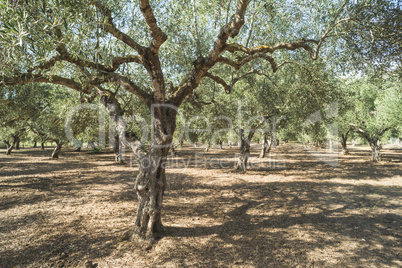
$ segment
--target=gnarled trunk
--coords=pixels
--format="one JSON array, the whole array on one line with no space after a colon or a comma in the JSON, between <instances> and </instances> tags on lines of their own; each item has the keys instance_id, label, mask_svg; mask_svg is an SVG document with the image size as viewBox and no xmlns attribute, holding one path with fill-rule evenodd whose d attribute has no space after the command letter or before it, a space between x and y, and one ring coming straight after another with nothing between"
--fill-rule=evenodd
<instances>
[{"instance_id":1,"label":"gnarled trunk","mask_svg":"<svg viewBox=\"0 0 402 268\"><path fill-rule=\"evenodd\" d=\"M240 147L240 155L238 159L237 163L235 167L237 170L246 171L247 169L247 164L250 153L250 147L251 141L255 133L258 128L264 121L252 125L246 138L245 136L244 129L240 129L238 135L239 133Z\"/></svg>"},{"instance_id":2,"label":"gnarled trunk","mask_svg":"<svg viewBox=\"0 0 402 268\"><path fill-rule=\"evenodd\" d=\"M220 147L220 149L223 149L223 141L221 140L219 140L218 143Z\"/></svg>"},{"instance_id":3,"label":"gnarled trunk","mask_svg":"<svg viewBox=\"0 0 402 268\"><path fill-rule=\"evenodd\" d=\"M58 159L59 157L59 155L61 151L63 143L62 142L58 140L54 140L56 144L56 147L53 152L51 158L54 159Z\"/></svg>"},{"instance_id":4,"label":"gnarled trunk","mask_svg":"<svg viewBox=\"0 0 402 268\"><path fill-rule=\"evenodd\" d=\"M118 134L116 134L114 138L113 149L115 157L115 162L118 163L124 163L124 161L122 151L122 145Z\"/></svg>"},{"instance_id":5,"label":"gnarled trunk","mask_svg":"<svg viewBox=\"0 0 402 268\"><path fill-rule=\"evenodd\" d=\"M2 141L5 143L7 148L6 155L10 155L15 146L15 144L16 144L14 140L13 140L12 144L8 143L10 142L6 140Z\"/></svg>"},{"instance_id":6,"label":"gnarled trunk","mask_svg":"<svg viewBox=\"0 0 402 268\"><path fill-rule=\"evenodd\" d=\"M170 155L173 157L177 156L177 153L175 149L175 144L173 143L171 143L170 148Z\"/></svg>"},{"instance_id":7,"label":"gnarled trunk","mask_svg":"<svg viewBox=\"0 0 402 268\"><path fill-rule=\"evenodd\" d=\"M272 145L272 139L273 139L271 135L269 139L264 135L263 139L263 143L261 149L260 156L258 157L263 158L267 155L266 154L270 152Z\"/></svg>"},{"instance_id":8,"label":"gnarled trunk","mask_svg":"<svg viewBox=\"0 0 402 268\"><path fill-rule=\"evenodd\" d=\"M19 145L20 137L23 134L15 134L11 136L13 137L11 145L8 140L4 140L5 145L6 143L7 148L6 155L10 155L12 151L16 146L18 143Z\"/></svg>"},{"instance_id":9,"label":"gnarled trunk","mask_svg":"<svg viewBox=\"0 0 402 268\"><path fill-rule=\"evenodd\" d=\"M41 150L45 150L45 145L44 147L45 142L41 142Z\"/></svg>"},{"instance_id":10,"label":"gnarled trunk","mask_svg":"<svg viewBox=\"0 0 402 268\"><path fill-rule=\"evenodd\" d=\"M166 185L165 167L167 162L167 157L171 144L176 125L175 123L177 111L174 107L168 105L156 103L150 106L152 116L152 122L153 134L150 148L147 152L144 150L139 138L133 133L127 131L125 122L121 114L121 108L114 96L105 94L101 97L101 101L107 110L111 119L115 123L116 129L120 142L130 147L133 151L137 161L139 170L136 180L135 189L137 193L138 201L137 213L133 230L130 237L138 237L146 240L145 248L150 248L155 240L155 234L163 231L161 215L163 197Z\"/></svg>"},{"instance_id":11,"label":"gnarled trunk","mask_svg":"<svg viewBox=\"0 0 402 268\"><path fill-rule=\"evenodd\" d=\"M380 149L381 151L381 143L377 140L373 140L370 142L370 146L372 150L372 156L371 160L374 162L381 161L382 159Z\"/></svg>"},{"instance_id":12,"label":"gnarled trunk","mask_svg":"<svg viewBox=\"0 0 402 268\"><path fill-rule=\"evenodd\" d=\"M247 164L250 153L250 140L246 140L246 139L244 136L244 130L242 129L239 130L240 148L240 154L237 160L237 163L235 167L236 170L245 171L247 170Z\"/></svg>"},{"instance_id":13,"label":"gnarled trunk","mask_svg":"<svg viewBox=\"0 0 402 268\"><path fill-rule=\"evenodd\" d=\"M18 137L17 140L15 147L16 150L20 150L20 140Z\"/></svg>"},{"instance_id":14,"label":"gnarled trunk","mask_svg":"<svg viewBox=\"0 0 402 268\"><path fill-rule=\"evenodd\" d=\"M165 168L168 154L172 140L173 134L175 127L176 110L162 105L153 106L153 130L154 135L150 150L145 154L137 154L139 162L139 173L136 181L135 188L137 192L138 202L137 214L133 233L145 239L152 244L155 238L155 233L163 232L163 227L161 217L161 212L164 192L166 185L166 181Z\"/></svg>"},{"instance_id":15,"label":"gnarled trunk","mask_svg":"<svg viewBox=\"0 0 402 268\"><path fill-rule=\"evenodd\" d=\"M342 150L342 154L345 155L349 154L349 152L347 148L347 140L349 131L347 132L346 133L341 135L341 142Z\"/></svg>"},{"instance_id":16,"label":"gnarled trunk","mask_svg":"<svg viewBox=\"0 0 402 268\"><path fill-rule=\"evenodd\" d=\"M208 152L210 148L211 144L212 143L208 142L205 148L205 152Z\"/></svg>"},{"instance_id":17,"label":"gnarled trunk","mask_svg":"<svg viewBox=\"0 0 402 268\"><path fill-rule=\"evenodd\" d=\"M34 141L34 143L33 148L37 148L37 141Z\"/></svg>"}]
</instances>

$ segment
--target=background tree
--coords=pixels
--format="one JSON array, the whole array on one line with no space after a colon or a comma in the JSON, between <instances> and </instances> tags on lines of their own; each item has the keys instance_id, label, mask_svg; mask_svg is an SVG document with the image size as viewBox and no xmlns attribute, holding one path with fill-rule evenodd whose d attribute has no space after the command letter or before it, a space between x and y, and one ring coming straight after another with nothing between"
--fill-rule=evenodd
<instances>
[{"instance_id":1,"label":"background tree","mask_svg":"<svg viewBox=\"0 0 402 268\"><path fill-rule=\"evenodd\" d=\"M391 74L386 80L376 77L362 77L347 86L355 86L356 99L355 118L355 122L353 125L354 131L366 140L369 144L372 150L371 161L381 161L381 155L380 151L381 147L381 139L386 132L392 129L400 129L402 116L401 117L402 95L399 79Z\"/></svg>"}]
</instances>

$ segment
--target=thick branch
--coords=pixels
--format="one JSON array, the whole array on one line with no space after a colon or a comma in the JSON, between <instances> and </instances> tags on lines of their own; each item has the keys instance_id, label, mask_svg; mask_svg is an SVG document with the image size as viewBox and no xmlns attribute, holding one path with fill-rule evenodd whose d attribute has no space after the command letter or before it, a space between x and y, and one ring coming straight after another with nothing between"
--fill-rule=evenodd
<instances>
[{"instance_id":1,"label":"thick branch","mask_svg":"<svg viewBox=\"0 0 402 268\"><path fill-rule=\"evenodd\" d=\"M142 64L142 60L140 56L134 55L129 55L121 57L117 57L113 58L110 65L106 66L102 64L93 62L83 59L77 57L70 54L67 49L64 43L62 43L62 33L59 27L54 27L56 35L58 38L60 43L56 50L60 55L55 59L62 59L67 61L79 67L83 67L84 68L88 67L100 71L105 72L114 72L121 64L133 62L137 63ZM49 66L50 64L45 65Z\"/></svg>"},{"instance_id":2,"label":"thick branch","mask_svg":"<svg viewBox=\"0 0 402 268\"><path fill-rule=\"evenodd\" d=\"M265 60L269 62L274 73L275 72L277 71L278 67L274 59L270 56L264 53L256 53L248 56L244 57L239 61L235 61L225 57L221 56L220 55L216 61L218 63L223 63L229 65L233 67L237 70L239 69L246 64L257 58L260 58Z\"/></svg>"},{"instance_id":3,"label":"thick branch","mask_svg":"<svg viewBox=\"0 0 402 268\"><path fill-rule=\"evenodd\" d=\"M96 78L92 78L91 74L84 68L80 66L80 69L83 73L89 80L94 81L94 80L100 82L93 86L98 90L98 94L100 94L105 91L100 85L101 84L105 82L115 82L122 86L123 87L128 91L134 94L143 102L148 105L150 104L151 100L151 95L147 93L134 83L127 77L123 75L116 73L110 73L107 75L102 77L102 81Z\"/></svg>"},{"instance_id":4,"label":"thick branch","mask_svg":"<svg viewBox=\"0 0 402 268\"><path fill-rule=\"evenodd\" d=\"M152 9L150 5L148 0L140 0L140 9L144 17L147 24L153 40L151 43L151 50L155 53L157 53L161 45L167 40L167 36L158 26Z\"/></svg>"},{"instance_id":5,"label":"thick branch","mask_svg":"<svg viewBox=\"0 0 402 268\"><path fill-rule=\"evenodd\" d=\"M107 67L107 71L110 72L116 71L118 67L122 64L126 63L130 63L134 62L139 64L143 64L141 57L136 55L129 55L121 57L116 57L112 59L111 65Z\"/></svg>"},{"instance_id":6,"label":"thick branch","mask_svg":"<svg viewBox=\"0 0 402 268\"><path fill-rule=\"evenodd\" d=\"M243 46L235 43L228 44L225 46L225 50L231 52L242 52L246 54L252 55L258 53L268 53L272 54L277 50L294 50L302 48L309 52L311 58L315 60L315 55L314 50L307 44L310 43L314 43L318 44L320 42L316 40L300 40L302 41L294 42L282 42L278 43L273 46L262 45L257 47L249 48Z\"/></svg>"},{"instance_id":7,"label":"thick branch","mask_svg":"<svg viewBox=\"0 0 402 268\"><path fill-rule=\"evenodd\" d=\"M221 78L209 72L208 71L205 75L205 77L207 77L222 85L224 87L225 91L225 92L229 94L230 93L232 88Z\"/></svg>"},{"instance_id":8,"label":"thick branch","mask_svg":"<svg viewBox=\"0 0 402 268\"><path fill-rule=\"evenodd\" d=\"M49 69L55 65L58 62L62 60L62 56L60 55L56 55L47 61L42 63L39 65L32 68L27 71L27 73L31 73L36 70L40 70Z\"/></svg>"},{"instance_id":9,"label":"thick branch","mask_svg":"<svg viewBox=\"0 0 402 268\"><path fill-rule=\"evenodd\" d=\"M92 1L92 2L106 19L107 20L104 25L104 31L108 32L109 33L129 46L134 49L142 56L145 52L146 48L140 45L129 36L118 29L115 25L112 18L111 11L99 1Z\"/></svg>"},{"instance_id":10,"label":"thick branch","mask_svg":"<svg viewBox=\"0 0 402 268\"><path fill-rule=\"evenodd\" d=\"M77 82L72 79L62 77L54 75L47 77L40 74L33 74L27 73L29 74L22 74L18 76L12 77L1 77L0 83L0 87L2 86L23 85L31 83L35 83L40 82L56 84L65 86L87 94L91 92L93 85L89 84L90 85L84 86Z\"/></svg>"},{"instance_id":11,"label":"thick branch","mask_svg":"<svg viewBox=\"0 0 402 268\"><path fill-rule=\"evenodd\" d=\"M244 23L244 18L246 10L250 0L239 0L237 6L236 12L231 18L229 22L220 29L220 32L215 42L213 47L206 58L200 58L195 62L193 70L190 73L190 80L183 80L179 85L177 89L173 94L172 101L175 105L179 105L184 99L187 96L197 87L201 80L211 67L213 67L221 53L223 52L227 41L229 37L233 38L237 36L240 30Z\"/></svg>"},{"instance_id":12,"label":"thick branch","mask_svg":"<svg viewBox=\"0 0 402 268\"><path fill-rule=\"evenodd\" d=\"M120 85L128 91L134 94L143 102L148 105L149 105L152 100L152 96L146 92L137 85L134 83L127 77L121 74L115 73L113 73L109 75L111 81L118 83Z\"/></svg>"},{"instance_id":13,"label":"thick branch","mask_svg":"<svg viewBox=\"0 0 402 268\"><path fill-rule=\"evenodd\" d=\"M230 83L229 85L221 78L209 72L206 73L205 76L211 79L220 84L224 87L225 91L227 94L231 93L231 91L233 87L237 82L246 77L253 74L263 75L265 75L260 72L256 70L253 70L233 79Z\"/></svg>"}]
</instances>

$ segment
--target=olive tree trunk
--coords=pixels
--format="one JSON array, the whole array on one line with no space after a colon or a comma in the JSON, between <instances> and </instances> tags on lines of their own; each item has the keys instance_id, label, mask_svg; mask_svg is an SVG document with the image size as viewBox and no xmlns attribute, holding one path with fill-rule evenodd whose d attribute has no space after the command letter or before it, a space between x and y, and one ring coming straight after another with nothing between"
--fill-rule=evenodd
<instances>
[{"instance_id":1,"label":"olive tree trunk","mask_svg":"<svg viewBox=\"0 0 402 268\"><path fill-rule=\"evenodd\" d=\"M178 155L175 149L175 144L173 143L171 143L170 148L170 153L171 157L174 157Z\"/></svg>"},{"instance_id":2,"label":"olive tree trunk","mask_svg":"<svg viewBox=\"0 0 402 268\"><path fill-rule=\"evenodd\" d=\"M374 162L380 161L382 160L381 151L381 145L380 141L376 140L372 140L370 143L370 146L372 150L372 156L371 160Z\"/></svg>"},{"instance_id":3,"label":"olive tree trunk","mask_svg":"<svg viewBox=\"0 0 402 268\"><path fill-rule=\"evenodd\" d=\"M7 148L6 155L10 155L12 151L16 146L19 142L20 140L20 136L21 138L22 134L16 134L12 135L12 143L10 144L11 143L7 140L2 141L5 143Z\"/></svg>"},{"instance_id":4,"label":"olive tree trunk","mask_svg":"<svg viewBox=\"0 0 402 268\"><path fill-rule=\"evenodd\" d=\"M349 132L348 130L346 133L341 135L341 142L342 150L342 154L345 155L349 154L349 152L347 146L347 140Z\"/></svg>"},{"instance_id":5,"label":"olive tree trunk","mask_svg":"<svg viewBox=\"0 0 402 268\"><path fill-rule=\"evenodd\" d=\"M248 135L246 136L244 132L244 129L239 129L239 134L238 132L240 144L240 154L235 167L236 170L245 171L247 170L247 164L250 153L250 149L251 141L257 129L262 125L265 120L265 119L259 123L253 124L250 129Z\"/></svg>"},{"instance_id":6,"label":"olive tree trunk","mask_svg":"<svg viewBox=\"0 0 402 268\"><path fill-rule=\"evenodd\" d=\"M240 148L240 152L239 156L237 160L237 163L235 167L236 170L245 171L247 170L247 164L250 153L250 140L245 138L244 131L244 129L240 129L239 132Z\"/></svg>"},{"instance_id":7,"label":"olive tree trunk","mask_svg":"<svg viewBox=\"0 0 402 268\"><path fill-rule=\"evenodd\" d=\"M127 130L125 122L120 112L121 108L114 96L109 94L101 96L101 102L105 107L111 119L115 124L117 133L121 142L131 148L136 158L138 166L138 173L135 184L135 188L138 199L137 213L133 230L129 236L146 240L145 248L149 248L154 243L156 234L164 231L161 214L163 199L166 183L165 167L167 162L167 156L170 149L174 131L176 126L175 122L176 118L177 110L167 105L156 103L150 105L152 117L152 133L150 149L146 152L138 137L133 133Z\"/></svg>"},{"instance_id":8,"label":"olive tree trunk","mask_svg":"<svg viewBox=\"0 0 402 268\"><path fill-rule=\"evenodd\" d=\"M114 137L113 149L115 157L115 162L118 163L124 163L122 151L122 144L119 138L119 136L117 133Z\"/></svg>"},{"instance_id":9,"label":"olive tree trunk","mask_svg":"<svg viewBox=\"0 0 402 268\"><path fill-rule=\"evenodd\" d=\"M368 141L370 146L372 150L372 155L371 160L374 162L380 161L382 160L381 151L381 137L392 127L387 127L377 132L369 134L366 130L362 128L358 128L356 132Z\"/></svg>"},{"instance_id":10,"label":"olive tree trunk","mask_svg":"<svg viewBox=\"0 0 402 268\"><path fill-rule=\"evenodd\" d=\"M260 156L258 157L263 158L266 156L267 153L268 155L272 147L272 142L273 138L274 137L270 136L269 140L265 134L263 138L263 143L261 149Z\"/></svg>"},{"instance_id":11,"label":"olive tree trunk","mask_svg":"<svg viewBox=\"0 0 402 268\"><path fill-rule=\"evenodd\" d=\"M14 140L13 141L10 145L10 142L6 140L2 141L5 143L7 148L6 155L10 155L15 146L15 144L16 144Z\"/></svg>"},{"instance_id":12,"label":"olive tree trunk","mask_svg":"<svg viewBox=\"0 0 402 268\"><path fill-rule=\"evenodd\" d=\"M45 145L44 147L45 141L44 141L42 142L41 143L41 150L45 150Z\"/></svg>"},{"instance_id":13,"label":"olive tree trunk","mask_svg":"<svg viewBox=\"0 0 402 268\"><path fill-rule=\"evenodd\" d=\"M205 152L209 152L209 151L211 144L212 143L208 142L205 148Z\"/></svg>"},{"instance_id":14,"label":"olive tree trunk","mask_svg":"<svg viewBox=\"0 0 402 268\"><path fill-rule=\"evenodd\" d=\"M139 167L139 173L136 181L135 188L137 192L138 200L138 207L134 230L134 233L147 240L152 243L154 240L154 233L158 233L163 231L161 212L164 192L166 185L166 181L165 168L168 154L176 125L176 118L177 110L167 106L155 104L151 106L153 117L153 136L150 150L145 154L139 155L138 159L140 164Z\"/></svg>"},{"instance_id":15,"label":"olive tree trunk","mask_svg":"<svg viewBox=\"0 0 402 268\"><path fill-rule=\"evenodd\" d=\"M58 159L59 157L59 155L61 151L63 143L59 140L54 140L56 144L56 146L52 154L51 158L54 159Z\"/></svg>"}]
</instances>

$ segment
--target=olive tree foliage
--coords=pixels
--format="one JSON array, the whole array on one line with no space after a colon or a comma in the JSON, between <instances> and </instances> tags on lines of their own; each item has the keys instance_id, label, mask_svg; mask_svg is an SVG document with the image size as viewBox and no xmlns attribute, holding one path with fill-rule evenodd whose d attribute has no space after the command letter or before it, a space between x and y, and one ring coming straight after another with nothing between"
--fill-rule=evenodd
<instances>
[{"instance_id":1,"label":"olive tree foliage","mask_svg":"<svg viewBox=\"0 0 402 268\"><path fill-rule=\"evenodd\" d=\"M28 85L0 88L0 132L1 140L7 147L7 154L10 154L11 152L17 145L20 140L28 136L30 122L37 119L41 112L49 106L46 100L49 94L50 86L43 86L32 84Z\"/></svg>"},{"instance_id":2,"label":"olive tree foliage","mask_svg":"<svg viewBox=\"0 0 402 268\"><path fill-rule=\"evenodd\" d=\"M400 84L400 79L394 74L390 73L384 77L361 77L353 80L346 85L355 89L355 106L353 111L354 117L354 122L350 124L354 131L368 142L372 150L372 154L371 161L381 161L381 139L386 133L393 130L397 132L401 130L402 114L402 92Z\"/></svg>"},{"instance_id":3,"label":"olive tree foliage","mask_svg":"<svg viewBox=\"0 0 402 268\"><path fill-rule=\"evenodd\" d=\"M229 93L233 82L219 76L219 68L234 68L235 78L252 71L252 63L258 59L268 63L273 73L302 57L314 60L330 49L326 44L335 46L337 38L350 28L359 27L361 19L371 21L377 14L372 14L366 18L360 18L355 14L362 9L369 9L374 5L389 5L384 1L362 1L370 5L357 5L355 1L309 1L305 0L283 1L240 0L236 1L155 1L141 0L137 2L103 0L69 1L58 0L50 1L1 1L0 44L0 83L2 87L14 85L40 82L62 85L86 94L97 93L115 125L120 140L132 149L139 162L152 163L140 166L135 186L138 197L138 210L133 233L152 243L155 233L163 230L161 211L166 181L164 165L176 125L177 108L207 78L220 84ZM135 135L127 130L116 97L103 88L109 84L117 84L135 96L148 107L152 120L150 128L152 135L150 148L146 151Z\"/></svg>"},{"instance_id":4,"label":"olive tree foliage","mask_svg":"<svg viewBox=\"0 0 402 268\"><path fill-rule=\"evenodd\" d=\"M79 94L75 91L63 88L57 85L52 85L51 87L47 87L46 97L40 100L46 104L45 107L35 116L29 119L28 124L29 129L39 137L42 143L46 141L50 141L55 142L56 146L51 156L54 159L58 159L63 145L70 143L66 135L65 127L66 121L69 117L65 116L79 103ZM79 123L85 120L89 120L89 116L85 114L85 111L80 111L81 113L77 113L74 119L75 123L75 131L77 132L82 131L83 126Z\"/></svg>"}]
</instances>

